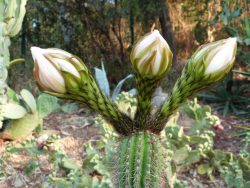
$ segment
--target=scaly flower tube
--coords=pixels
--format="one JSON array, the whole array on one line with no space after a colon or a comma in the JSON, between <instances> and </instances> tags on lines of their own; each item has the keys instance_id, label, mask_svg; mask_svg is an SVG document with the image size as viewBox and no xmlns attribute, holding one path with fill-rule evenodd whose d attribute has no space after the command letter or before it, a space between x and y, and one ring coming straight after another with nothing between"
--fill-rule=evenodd
<instances>
[{"instance_id":1,"label":"scaly flower tube","mask_svg":"<svg viewBox=\"0 0 250 188\"><path fill-rule=\"evenodd\" d=\"M223 79L233 67L237 49L237 43L236 38L228 38L215 42L203 45L196 51L184 68L181 77L177 81L167 101L164 102L161 108L157 114L157 122L155 126L156 132L160 132L164 127L170 115L172 115L182 102L184 101L196 91L208 86Z\"/></svg>"},{"instance_id":2,"label":"scaly flower tube","mask_svg":"<svg viewBox=\"0 0 250 188\"><path fill-rule=\"evenodd\" d=\"M81 71L88 72L87 68L75 57L71 54L65 51L58 49L42 49L38 47L32 47L31 50L32 54L35 64L34 73L35 79L38 83L42 90L44 90L63 94L67 92L67 90L72 90L80 87ZM75 82L74 84L73 79Z\"/></svg>"},{"instance_id":3,"label":"scaly flower tube","mask_svg":"<svg viewBox=\"0 0 250 188\"><path fill-rule=\"evenodd\" d=\"M136 75L137 86L138 90L138 105L135 117L137 129L142 129L147 126L146 122L149 122L151 106L151 99L154 91L158 85L161 78L163 78L170 69L171 68L173 55L169 47L169 46L165 40L160 34L158 30L154 30L143 37L136 43L132 50L130 58L131 58L132 65Z\"/></svg>"},{"instance_id":4,"label":"scaly flower tube","mask_svg":"<svg viewBox=\"0 0 250 188\"><path fill-rule=\"evenodd\" d=\"M42 49L38 47L32 47L31 50L33 58L35 63L34 70L34 76L37 83L41 90L49 94L54 95L58 97L69 99L77 100L85 103L91 108L102 114L104 118L112 124L118 133L123 134L129 133L132 129L132 120L127 116L119 111L116 105L111 102L107 97L103 95L96 82L85 65L80 58L65 51L58 49Z\"/></svg>"},{"instance_id":5,"label":"scaly flower tube","mask_svg":"<svg viewBox=\"0 0 250 188\"><path fill-rule=\"evenodd\" d=\"M133 67L140 75L144 77L148 77L152 78L161 77L167 73L171 67L173 55L169 47L169 46L165 40L160 34L158 30L154 30L154 31L147 34L138 41L133 48L130 56Z\"/></svg>"}]
</instances>

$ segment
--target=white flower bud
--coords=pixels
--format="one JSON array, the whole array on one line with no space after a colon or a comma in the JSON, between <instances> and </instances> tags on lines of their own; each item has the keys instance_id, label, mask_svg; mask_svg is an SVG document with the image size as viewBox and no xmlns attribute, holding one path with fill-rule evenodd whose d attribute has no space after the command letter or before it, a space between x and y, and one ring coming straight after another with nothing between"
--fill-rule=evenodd
<instances>
[{"instance_id":1,"label":"white flower bud","mask_svg":"<svg viewBox=\"0 0 250 188\"><path fill-rule=\"evenodd\" d=\"M34 71L34 75L37 82L42 89L59 93L66 93L65 79L62 73L62 72L66 72L69 73L75 77L80 79L80 75L75 65L77 65L81 64L74 56L67 52L59 49L42 49L38 47L31 47L31 51L35 64Z\"/></svg>"},{"instance_id":2,"label":"white flower bud","mask_svg":"<svg viewBox=\"0 0 250 188\"><path fill-rule=\"evenodd\" d=\"M160 34L158 30L155 30L146 35L135 44L131 53L131 61L135 70L141 74L143 76L155 77L159 77L165 74L169 69L171 67L173 54L172 53L169 47L169 46L165 40Z\"/></svg>"},{"instance_id":3,"label":"white flower bud","mask_svg":"<svg viewBox=\"0 0 250 188\"><path fill-rule=\"evenodd\" d=\"M203 74L207 75L210 74L214 76L219 79L221 78L221 75L223 75L227 74L232 67L235 59L237 48L237 43L236 38L227 38L229 39L225 39L215 42L204 45L201 46L192 57L192 61L195 65L199 66L199 64L203 64L205 65L205 69Z\"/></svg>"}]
</instances>

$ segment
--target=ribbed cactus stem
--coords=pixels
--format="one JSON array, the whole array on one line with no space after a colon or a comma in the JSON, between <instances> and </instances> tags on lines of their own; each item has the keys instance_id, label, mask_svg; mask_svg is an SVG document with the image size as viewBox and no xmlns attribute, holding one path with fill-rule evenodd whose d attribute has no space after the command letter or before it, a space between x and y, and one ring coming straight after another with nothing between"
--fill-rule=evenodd
<instances>
[{"instance_id":1,"label":"ribbed cactus stem","mask_svg":"<svg viewBox=\"0 0 250 188\"><path fill-rule=\"evenodd\" d=\"M12 37L16 35L20 30L25 12L25 7L27 0L0 0L0 129L3 118L2 111L3 106L7 101L6 90L7 86L6 82L7 76L7 68L10 62L9 51L10 41L10 37Z\"/></svg>"},{"instance_id":2,"label":"ribbed cactus stem","mask_svg":"<svg viewBox=\"0 0 250 188\"><path fill-rule=\"evenodd\" d=\"M159 79L142 78L139 74L138 76L137 74L136 79L138 91L138 95L137 98L138 102L137 109L135 117L136 125L135 123L136 129L141 130L148 126L147 125L146 123L151 121L148 121L149 117L150 119L151 103L152 97L155 90L158 85L159 81Z\"/></svg>"},{"instance_id":3,"label":"ribbed cactus stem","mask_svg":"<svg viewBox=\"0 0 250 188\"><path fill-rule=\"evenodd\" d=\"M147 187L158 188L162 187L163 181L164 169L164 158L165 150L161 142L160 137L151 133L147 132L138 132L126 137L121 140L117 149L118 156L116 167L116 171L114 175L114 179L115 187L124 188L143 188Z\"/></svg>"},{"instance_id":4,"label":"ribbed cactus stem","mask_svg":"<svg viewBox=\"0 0 250 188\"><path fill-rule=\"evenodd\" d=\"M3 0L0 0L0 129L2 126L3 117L2 113L3 109L2 109L4 104L7 102L7 98L5 94L6 82L7 75L7 71L6 67L9 63L9 52L10 40L8 36L6 36L6 32L5 29L7 24L6 23L4 19L5 18L4 11L5 5L6 5Z\"/></svg>"}]
</instances>

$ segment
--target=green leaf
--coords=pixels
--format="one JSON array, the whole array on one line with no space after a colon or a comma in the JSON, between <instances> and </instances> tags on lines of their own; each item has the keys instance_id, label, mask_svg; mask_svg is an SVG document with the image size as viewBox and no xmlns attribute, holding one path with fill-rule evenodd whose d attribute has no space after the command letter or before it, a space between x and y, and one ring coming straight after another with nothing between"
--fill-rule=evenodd
<instances>
[{"instance_id":1,"label":"green leaf","mask_svg":"<svg viewBox=\"0 0 250 188\"><path fill-rule=\"evenodd\" d=\"M9 100L10 99L16 102L18 102L17 95L16 97L16 92L10 88L8 86L7 91L7 95Z\"/></svg>"},{"instance_id":2,"label":"green leaf","mask_svg":"<svg viewBox=\"0 0 250 188\"><path fill-rule=\"evenodd\" d=\"M234 37L239 36L238 30L232 27L228 26L225 27L225 28L227 32L229 35Z\"/></svg>"},{"instance_id":3,"label":"green leaf","mask_svg":"<svg viewBox=\"0 0 250 188\"><path fill-rule=\"evenodd\" d=\"M244 23L247 37L250 38L250 23L248 18L244 18Z\"/></svg>"},{"instance_id":4,"label":"green leaf","mask_svg":"<svg viewBox=\"0 0 250 188\"><path fill-rule=\"evenodd\" d=\"M237 9L233 11L230 15L230 18L234 18L240 16L241 12L241 8L239 6Z\"/></svg>"},{"instance_id":5,"label":"green leaf","mask_svg":"<svg viewBox=\"0 0 250 188\"><path fill-rule=\"evenodd\" d=\"M200 161L201 157L199 151L190 151L187 159L186 160L188 164L192 164L197 162Z\"/></svg>"},{"instance_id":6,"label":"green leaf","mask_svg":"<svg viewBox=\"0 0 250 188\"><path fill-rule=\"evenodd\" d=\"M25 174L29 176L30 175L34 172L35 172L35 170L39 168L39 164L38 161L35 161L31 160L27 165L26 167L25 165L24 172Z\"/></svg>"},{"instance_id":7,"label":"green leaf","mask_svg":"<svg viewBox=\"0 0 250 188\"><path fill-rule=\"evenodd\" d=\"M103 63L102 65L102 69L96 68L95 69L95 74L96 80L101 90L105 95L109 97L110 95L110 88L106 73Z\"/></svg>"},{"instance_id":8,"label":"green leaf","mask_svg":"<svg viewBox=\"0 0 250 188\"><path fill-rule=\"evenodd\" d=\"M77 170L79 167L71 160L65 157L62 159L62 164L61 165L64 169L71 170Z\"/></svg>"},{"instance_id":9,"label":"green leaf","mask_svg":"<svg viewBox=\"0 0 250 188\"><path fill-rule=\"evenodd\" d=\"M210 168L208 164L202 164L198 166L197 169L198 174L202 175L207 174L210 170Z\"/></svg>"},{"instance_id":10,"label":"green leaf","mask_svg":"<svg viewBox=\"0 0 250 188\"><path fill-rule=\"evenodd\" d=\"M227 15L223 14L221 14L221 18L224 25L228 25L228 19Z\"/></svg>"},{"instance_id":11,"label":"green leaf","mask_svg":"<svg viewBox=\"0 0 250 188\"><path fill-rule=\"evenodd\" d=\"M34 129L40 124L42 124L42 119L37 116L39 115L35 114L26 114L23 118L15 120L11 120L9 126L7 126L3 133L0 136L0 138L13 140L20 139L24 138L31 134Z\"/></svg>"},{"instance_id":12,"label":"green leaf","mask_svg":"<svg viewBox=\"0 0 250 188\"><path fill-rule=\"evenodd\" d=\"M184 161L188 156L189 152L186 146L183 147L175 151L174 154L173 159L179 162Z\"/></svg>"},{"instance_id":13,"label":"green leaf","mask_svg":"<svg viewBox=\"0 0 250 188\"><path fill-rule=\"evenodd\" d=\"M5 118L12 119L18 119L24 117L27 112L26 112L25 108L17 104L11 103L7 103L9 104L4 105L4 108L3 106L4 111L3 115Z\"/></svg>"},{"instance_id":14,"label":"green leaf","mask_svg":"<svg viewBox=\"0 0 250 188\"><path fill-rule=\"evenodd\" d=\"M133 74L129 74L129 75L120 81L119 82L113 92L112 96L112 100L114 101L121 91L121 89L125 81L129 79L134 77L134 75Z\"/></svg>"},{"instance_id":15,"label":"green leaf","mask_svg":"<svg viewBox=\"0 0 250 188\"><path fill-rule=\"evenodd\" d=\"M213 25L219 22L218 21L219 18L217 14L213 19L209 21L209 24Z\"/></svg>"},{"instance_id":16,"label":"green leaf","mask_svg":"<svg viewBox=\"0 0 250 188\"><path fill-rule=\"evenodd\" d=\"M62 109L63 112L67 113L71 113L78 110L79 106L75 103L70 103L63 105L61 109Z\"/></svg>"},{"instance_id":17,"label":"green leaf","mask_svg":"<svg viewBox=\"0 0 250 188\"><path fill-rule=\"evenodd\" d=\"M35 98L33 96L28 90L24 89L20 92L20 96L21 95L23 99L30 108L33 113L36 112L37 109L36 102Z\"/></svg>"},{"instance_id":18,"label":"green leaf","mask_svg":"<svg viewBox=\"0 0 250 188\"><path fill-rule=\"evenodd\" d=\"M57 111L60 107L58 103L58 99L56 97L48 95L49 94L43 94L39 96L37 100L38 109L38 113L40 117L45 117L51 113Z\"/></svg>"},{"instance_id":19,"label":"green leaf","mask_svg":"<svg viewBox=\"0 0 250 188\"><path fill-rule=\"evenodd\" d=\"M245 38L247 39L244 39L245 44L248 46L250 46L250 38Z\"/></svg>"}]
</instances>

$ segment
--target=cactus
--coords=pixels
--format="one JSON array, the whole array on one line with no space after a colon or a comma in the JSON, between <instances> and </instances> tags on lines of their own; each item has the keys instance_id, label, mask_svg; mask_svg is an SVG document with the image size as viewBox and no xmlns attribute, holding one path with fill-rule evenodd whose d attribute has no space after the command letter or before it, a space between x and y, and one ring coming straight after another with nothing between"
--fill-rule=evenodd
<instances>
[{"instance_id":1,"label":"cactus","mask_svg":"<svg viewBox=\"0 0 250 188\"><path fill-rule=\"evenodd\" d=\"M120 142L118 148L118 155L115 173L114 175L115 177L113 181L116 188L117 187L127 187L131 188L150 187L161 187L164 181L164 171L165 149L162 144L160 139L158 136L146 131L142 132L138 132L124 138Z\"/></svg>"},{"instance_id":2,"label":"cactus","mask_svg":"<svg viewBox=\"0 0 250 188\"><path fill-rule=\"evenodd\" d=\"M171 168L171 164L167 163L166 155L166 151L161 141L160 133L164 128L170 115L177 109L184 100L196 91L221 79L227 74L232 67L235 56L236 46L236 39L229 39L202 46L198 50L185 67L170 96L155 114L151 113L151 97L158 83L168 71L171 65L172 58L172 54L166 42L160 35L158 31L154 31L139 41L132 51L131 59L136 76L138 89L139 90L137 98L138 102L137 109L134 119L128 115L122 112L103 94L90 73L88 69L79 58L67 52L57 49L41 49L37 47L32 47L31 50L35 63L34 75L38 85L45 92L59 97L76 100L88 104L90 108L100 113L105 120L109 121L120 136L120 140L116 151L117 155L113 158L114 163L113 182L114 186L120 188L141 188L150 187L155 188L166 187L164 180L165 180L167 175L166 170ZM223 52L229 50L233 54L227 54ZM222 66L217 65L222 62ZM60 63L58 59L64 62ZM49 72L53 73L53 75L47 73ZM217 48L213 48L215 44ZM61 87L58 87L58 82Z\"/></svg>"},{"instance_id":3,"label":"cactus","mask_svg":"<svg viewBox=\"0 0 250 188\"><path fill-rule=\"evenodd\" d=\"M10 38L13 37L20 31L25 13L25 7L27 0L0 0L0 129L2 126L2 122L4 118L3 115L3 107L7 102L6 90L7 86L6 84L7 74L7 67L8 67L10 63L9 50L10 42Z\"/></svg>"}]
</instances>

